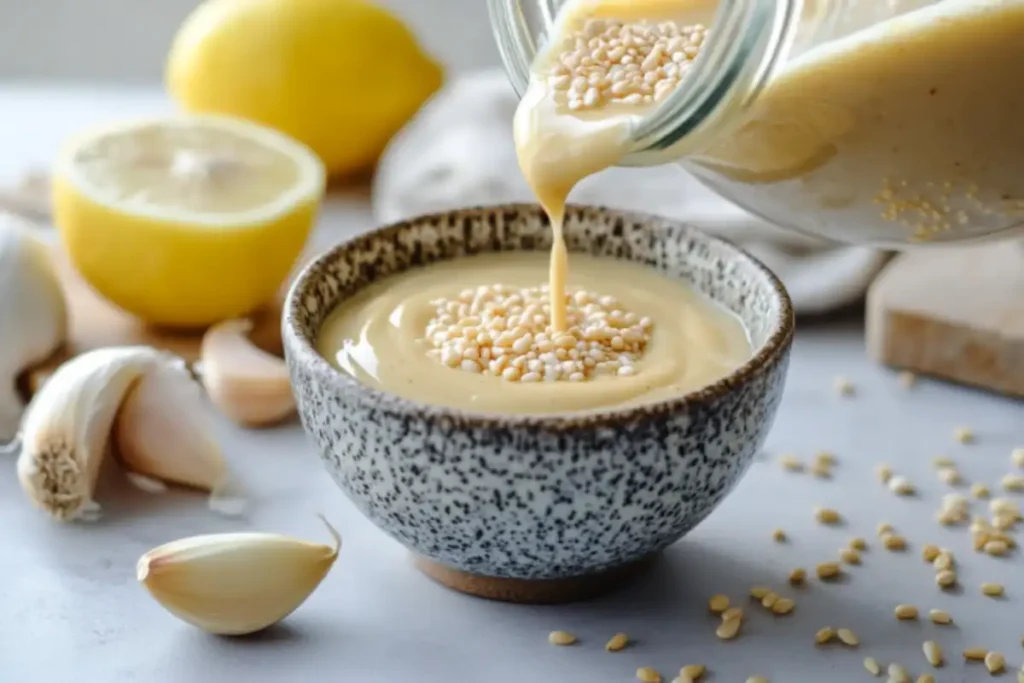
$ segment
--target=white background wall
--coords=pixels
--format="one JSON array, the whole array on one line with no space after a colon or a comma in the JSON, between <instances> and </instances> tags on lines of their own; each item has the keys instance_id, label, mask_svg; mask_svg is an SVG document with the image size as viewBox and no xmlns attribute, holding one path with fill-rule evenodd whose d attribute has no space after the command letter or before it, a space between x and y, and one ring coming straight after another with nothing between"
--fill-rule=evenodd
<instances>
[{"instance_id":1,"label":"white background wall","mask_svg":"<svg viewBox=\"0 0 1024 683\"><path fill-rule=\"evenodd\" d=\"M66 80L121 83L158 83L161 79L163 61L175 30L187 13L198 4L197 0L0 0L0 80ZM457 70L497 64L498 60L487 20L484 0L377 0L401 15L435 56Z\"/></svg>"}]
</instances>

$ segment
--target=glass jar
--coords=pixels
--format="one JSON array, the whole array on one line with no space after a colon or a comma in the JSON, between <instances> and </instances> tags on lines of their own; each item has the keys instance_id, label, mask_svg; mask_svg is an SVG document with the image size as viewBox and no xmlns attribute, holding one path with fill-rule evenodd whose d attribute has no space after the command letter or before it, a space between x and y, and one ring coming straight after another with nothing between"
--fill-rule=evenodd
<instances>
[{"instance_id":1,"label":"glass jar","mask_svg":"<svg viewBox=\"0 0 1024 683\"><path fill-rule=\"evenodd\" d=\"M710 5L713 18L703 49L680 87L653 112L637 119L631 133L631 153L620 163L628 167L677 163L714 191L753 214L782 227L843 242L893 248L1006 236L1024 231L1024 96L1016 69L1024 64L1024 0L719 0ZM488 0L492 24L504 64L519 95L525 91L533 58L546 39L563 0Z\"/></svg>"}]
</instances>

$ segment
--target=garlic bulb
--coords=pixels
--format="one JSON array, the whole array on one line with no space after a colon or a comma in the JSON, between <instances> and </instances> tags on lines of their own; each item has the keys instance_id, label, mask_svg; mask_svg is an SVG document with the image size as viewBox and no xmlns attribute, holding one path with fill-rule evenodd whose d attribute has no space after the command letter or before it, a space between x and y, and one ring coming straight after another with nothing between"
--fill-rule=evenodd
<instances>
[{"instance_id":1,"label":"garlic bulb","mask_svg":"<svg viewBox=\"0 0 1024 683\"><path fill-rule=\"evenodd\" d=\"M95 508L93 492L102 461L107 451L113 423L124 397L136 381L151 368L170 362L174 357L149 347L133 346L100 349L85 353L62 364L31 401L22 424L22 449L17 462L18 478L23 489L34 503L59 520L70 521Z\"/></svg>"},{"instance_id":2,"label":"garlic bulb","mask_svg":"<svg viewBox=\"0 0 1024 683\"><path fill-rule=\"evenodd\" d=\"M220 490L227 482L227 465L214 436L213 427L209 420L200 387L183 362L167 362L150 369L128 393L118 414L113 436L119 458L128 471L162 482L184 485L212 492Z\"/></svg>"},{"instance_id":3,"label":"garlic bulb","mask_svg":"<svg viewBox=\"0 0 1024 683\"><path fill-rule=\"evenodd\" d=\"M26 369L43 361L59 349L65 341L67 333L67 318L65 298L45 244L32 234L33 228L22 220L8 214L0 214L0 444L10 442L16 435L24 408L16 388L17 376Z\"/></svg>"},{"instance_id":4,"label":"garlic bulb","mask_svg":"<svg viewBox=\"0 0 1024 683\"><path fill-rule=\"evenodd\" d=\"M316 544L277 534L263 533L236 533L201 535L167 543L144 554L137 563L137 577L154 599L175 616L192 625L212 633L224 635L244 635L264 629L283 619L302 604L317 587L333 566L341 546L341 540L336 530L324 519L324 523L333 538L333 545Z\"/></svg>"},{"instance_id":5,"label":"garlic bulb","mask_svg":"<svg viewBox=\"0 0 1024 683\"><path fill-rule=\"evenodd\" d=\"M260 426L279 422L294 413L296 407L287 369L283 360L257 347L248 337L253 325L250 320L231 320L212 326L203 337L201 352L202 381L212 402L228 417L237 423L248 426Z\"/></svg>"}]
</instances>

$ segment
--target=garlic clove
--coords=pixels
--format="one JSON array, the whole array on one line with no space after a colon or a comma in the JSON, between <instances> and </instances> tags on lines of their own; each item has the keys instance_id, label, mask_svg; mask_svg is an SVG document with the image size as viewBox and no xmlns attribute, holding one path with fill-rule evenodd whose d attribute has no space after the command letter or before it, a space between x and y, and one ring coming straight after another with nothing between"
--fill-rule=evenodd
<instances>
[{"instance_id":1,"label":"garlic clove","mask_svg":"<svg viewBox=\"0 0 1024 683\"><path fill-rule=\"evenodd\" d=\"M113 437L117 454L127 470L162 482L183 485L211 492L221 489L227 481L228 469L220 447L215 439L213 426L208 419L200 387L183 363L163 363L144 374L125 397L114 427Z\"/></svg>"},{"instance_id":2,"label":"garlic clove","mask_svg":"<svg viewBox=\"0 0 1024 683\"><path fill-rule=\"evenodd\" d=\"M7 443L15 437L25 408L15 386L18 375L54 354L65 342L67 334L67 314L65 298L47 246L34 235L30 224L11 215L0 213L0 443Z\"/></svg>"},{"instance_id":3,"label":"garlic clove","mask_svg":"<svg viewBox=\"0 0 1024 683\"><path fill-rule=\"evenodd\" d=\"M100 348L73 358L60 366L30 402L22 424L22 446L17 463L18 478L22 488L34 503L58 520L69 521L88 513L91 517L97 508L93 499L93 492L102 461L106 454L113 423L124 397L135 382L149 369L174 360L173 356L145 346Z\"/></svg>"},{"instance_id":4,"label":"garlic clove","mask_svg":"<svg viewBox=\"0 0 1024 683\"><path fill-rule=\"evenodd\" d=\"M231 320L214 325L204 334L201 350L202 381L211 400L224 414L237 423L248 426L261 426L279 422L293 414L296 408L286 365L283 360L259 348L249 338L253 323L247 320Z\"/></svg>"},{"instance_id":5,"label":"garlic clove","mask_svg":"<svg viewBox=\"0 0 1024 683\"><path fill-rule=\"evenodd\" d=\"M137 563L137 577L153 598L172 614L195 627L220 635L244 635L264 629L282 620L302 604L318 586L334 564L341 546L341 538L335 529L321 517L333 539L333 545L317 544L276 534L254 532L201 535L167 543L144 554Z\"/></svg>"}]
</instances>

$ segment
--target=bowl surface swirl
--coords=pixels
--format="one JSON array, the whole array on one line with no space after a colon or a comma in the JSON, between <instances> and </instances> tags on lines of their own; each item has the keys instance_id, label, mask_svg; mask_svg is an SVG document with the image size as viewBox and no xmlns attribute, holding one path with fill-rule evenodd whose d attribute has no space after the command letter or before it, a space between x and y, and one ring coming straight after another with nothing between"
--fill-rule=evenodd
<instances>
[{"instance_id":1,"label":"bowl surface swirl","mask_svg":"<svg viewBox=\"0 0 1024 683\"><path fill-rule=\"evenodd\" d=\"M765 440L782 396L794 326L792 306L781 282L762 264L730 244L675 221L600 208L569 206L564 227L569 250L640 262L684 281L741 318L751 340L755 355L733 373L696 392L642 406L577 414L508 416L474 413L420 404L367 387L329 364L315 349L316 336L326 316L341 301L372 282L419 265L480 252L549 249L551 241L550 225L538 206L525 204L466 209L424 216L388 226L336 246L306 267L289 292L283 322L285 354L301 418L333 479L369 519L416 554L446 569L494 579L555 580L586 576L632 564L667 547L703 520L736 484Z\"/></svg>"}]
</instances>

